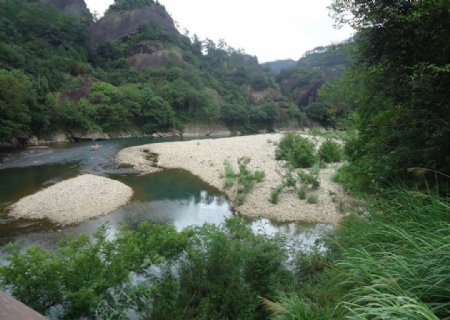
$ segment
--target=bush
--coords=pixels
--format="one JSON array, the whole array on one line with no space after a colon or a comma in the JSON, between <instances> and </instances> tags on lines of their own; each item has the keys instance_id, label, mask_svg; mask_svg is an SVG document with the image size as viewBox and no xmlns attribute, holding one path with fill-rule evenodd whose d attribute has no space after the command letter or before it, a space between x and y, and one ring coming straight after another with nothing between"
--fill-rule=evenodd
<instances>
[{"instance_id":1,"label":"bush","mask_svg":"<svg viewBox=\"0 0 450 320\"><path fill-rule=\"evenodd\" d=\"M177 232L173 226L142 223L136 231L125 231L114 240L108 240L106 227L99 228L92 239L86 235L81 235L77 238L68 239L59 246L57 250L46 250L37 246L32 246L22 253L17 246L9 246L10 254L6 259L9 263L0 267L0 283L3 289L10 291L16 298L33 308L42 313L47 313L55 306L61 306L63 319L73 319L81 317L93 318L96 311L101 301L112 301L111 289L120 288L129 282L130 272L142 272L150 265L159 261L163 257L168 261L177 258L181 253L186 243L185 235Z\"/></svg>"},{"instance_id":2,"label":"bush","mask_svg":"<svg viewBox=\"0 0 450 320\"><path fill-rule=\"evenodd\" d=\"M308 194L306 199L309 204L314 204L318 202L318 195L314 194Z\"/></svg>"},{"instance_id":3,"label":"bush","mask_svg":"<svg viewBox=\"0 0 450 320\"><path fill-rule=\"evenodd\" d=\"M343 149L338 143L334 142L330 139L326 139L325 142L323 142L318 151L318 155L321 160L327 163L329 163L338 162L342 160L343 156Z\"/></svg>"},{"instance_id":4,"label":"bush","mask_svg":"<svg viewBox=\"0 0 450 320\"><path fill-rule=\"evenodd\" d=\"M167 273L159 283L159 288L153 291L148 298L147 304L157 301L157 310L151 310L145 316L154 319L264 319L268 317L267 313L260 305L259 296L270 297L274 294L276 289L280 289L292 280L292 276L284 265L287 255L280 239L253 234L249 227L240 219L235 218L227 221L225 225L221 227L207 225L191 229L192 235L187 248L185 257L181 260L176 273Z\"/></svg>"},{"instance_id":5,"label":"bush","mask_svg":"<svg viewBox=\"0 0 450 320\"><path fill-rule=\"evenodd\" d=\"M308 188L308 187L314 190L318 189L320 187L320 183L318 179L318 175L313 173L312 172L308 173L301 171L299 171L298 174L299 183L304 186Z\"/></svg>"},{"instance_id":6,"label":"bush","mask_svg":"<svg viewBox=\"0 0 450 320\"><path fill-rule=\"evenodd\" d=\"M391 189L385 191L377 202L367 207L368 216L350 215L343 220L340 225L325 242L327 250L325 259L303 256L297 265L301 272L298 277L301 282L300 290L288 297L296 299L294 304L290 303L294 300L280 297L277 310L284 310L282 319L448 319L450 312L449 294L450 278L449 224L450 213L448 200L431 193L424 193L414 190Z\"/></svg>"},{"instance_id":7,"label":"bush","mask_svg":"<svg viewBox=\"0 0 450 320\"><path fill-rule=\"evenodd\" d=\"M278 204L280 195L284 189L285 185L283 184L281 184L273 190L271 194L270 201L273 204Z\"/></svg>"},{"instance_id":8,"label":"bush","mask_svg":"<svg viewBox=\"0 0 450 320\"><path fill-rule=\"evenodd\" d=\"M250 163L251 159L247 157L242 157L238 159L239 173L235 173L231 165L228 161L225 161L224 166L225 172L223 176L225 178L224 187L229 188L233 186L235 182L237 182L236 191L233 201L235 205L242 205L244 201L247 194L251 192L255 184L255 183L263 181L265 177L265 172L260 170L252 171L246 166Z\"/></svg>"},{"instance_id":9,"label":"bush","mask_svg":"<svg viewBox=\"0 0 450 320\"><path fill-rule=\"evenodd\" d=\"M285 133L278 146L275 152L276 160L285 160L289 162L289 164L296 168L307 168L312 166L316 162L317 158L315 154L315 147L313 143L303 138L297 134L290 132Z\"/></svg>"},{"instance_id":10,"label":"bush","mask_svg":"<svg viewBox=\"0 0 450 320\"><path fill-rule=\"evenodd\" d=\"M304 200L306 199L307 195L307 188L303 186L301 187L300 187L298 191L298 195L299 199Z\"/></svg>"}]
</instances>

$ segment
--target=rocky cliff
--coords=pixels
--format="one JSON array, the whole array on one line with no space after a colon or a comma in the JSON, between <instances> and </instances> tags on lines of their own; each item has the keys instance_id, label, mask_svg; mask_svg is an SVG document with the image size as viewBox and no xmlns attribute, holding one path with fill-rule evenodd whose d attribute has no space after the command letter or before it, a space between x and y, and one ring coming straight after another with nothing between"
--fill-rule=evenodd
<instances>
[{"instance_id":1,"label":"rocky cliff","mask_svg":"<svg viewBox=\"0 0 450 320\"><path fill-rule=\"evenodd\" d=\"M92 18L91 14L84 0L42 0L45 4L53 6L60 10L68 13L75 16L83 19L86 18Z\"/></svg>"},{"instance_id":2,"label":"rocky cliff","mask_svg":"<svg viewBox=\"0 0 450 320\"><path fill-rule=\"evenodd\" d=\"M155 3L144 7L127 11L117 13L113 13L106 15L90 27L89 31L92 44L97 45L108 40L117 41L136 32L141 24L151 23L168 32L178 32L175 27L174 22L163 6Z\"/></svg>"}]
</instances>

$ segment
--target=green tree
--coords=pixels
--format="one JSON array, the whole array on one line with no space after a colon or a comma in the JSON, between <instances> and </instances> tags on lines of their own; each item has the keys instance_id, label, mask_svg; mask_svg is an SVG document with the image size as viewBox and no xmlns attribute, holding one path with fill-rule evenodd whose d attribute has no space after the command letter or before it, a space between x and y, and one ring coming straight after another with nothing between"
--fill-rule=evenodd
<instances>
[{"instance_id":1,"label":"green tree","mask_svg":"<svg viewBox=\"0 0 450 320\"><path fill-rule=\"evenodd\" d=\"M10 290L15 297L40 312L47 313L51 311L52 307L62 306L62 313L59 318L66 319L73 319L81 317L94 317L97 308L104 302L112 304L115 299L112 295L114 289L119 289L130 282L131 272L141 273L153 263L157 263L163 258L169 261L178 257L185 246L187 240L186 235L177 232L173 226L143 223L135 231L125 230L114 240L108 240L106 227L100 228L94 235L93 239L86 235L82 235L76 238L69 238L59 245L58 250L45 250L37 246L30 247L25 252L21 252L19 246L9 246L10 254L7 259L10 263L0 266L0 283L2 287ZM129 305L121 307L125 310Z\"/></svg>"},{"instance_id":2,"label":"green tree","mask_svg":"<svg viewBox=\"0 0 450 320\"><path fill-rule=\"evenodd\" d=\"M450 34L449 5L448 0L426 1L361 1L335 0L332 5L337 21L351 24L359 33L357 39L359 54L358 62L364 87L358 111L360 121L358 127L360 133L358 138L348 145L347 151L352 161L364 171L367 184L385 184L399 178L404 179L408 178L407 167L424 167L450 174L450 128L449 124L450 104L449 88L450 84Z\"/></svg>"},{"instance_id":3,"label":"green tree","mask_svg":"<svg viewBox=\"0 0 450 320\"><path fill-rule=\"evenodd\" d=\"M0 69L0 141L6 141L15 136L27 134L30 130L31 120L31 108L35 103L36 94L33 87L32 80L27 76L21 72L16 70L10 71Z\"/></svg>"},{"instance_id":4,"label":"green tree","mask_svg":"<svg viewBox=\"0 0 450 320\"><path fill-rule=\"evenodd\" d=\"M159 130L169 129L174 127L175 123L175 114L171 106L162 98L153 94L150 90L143 93L141 103L141 111L140 120L143 124L143 128L144 132L149 133L153 133Z\"/></svg>"}]
</instances>

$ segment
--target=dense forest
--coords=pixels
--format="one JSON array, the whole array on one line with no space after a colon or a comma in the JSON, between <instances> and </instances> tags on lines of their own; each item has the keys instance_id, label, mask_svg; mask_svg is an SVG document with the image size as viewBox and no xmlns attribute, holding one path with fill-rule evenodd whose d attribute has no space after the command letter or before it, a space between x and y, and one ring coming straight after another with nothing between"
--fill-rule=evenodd
<instances>
[{"instance_id":1,"label":"dense forest","mask_svg":"<svg viewBox=\"0 0 450 320\"><path fill-rule=\"evenodd\" d=\"M256 58L234 49L223 42L218 43L180 34L163 6L153 1L115 1L103 18L95 20L82 1L68 10L64 1L39 2L22 0L13 2L0 0L1 29L0 36L0 122L0 142L26 144L33 135L42 138L55 131L105 132L113 135L148 134L175 129L182 131L185 124L222 124L234 131L246 132L271 131L276 127L301 125L306 123L302 108L316 100L317 91L325 82L338 76L349 63L350 58L345 49L335 46L318 48L309 52L298 63L275 76L268 65L260 65ZM334 125L327 115L328 105L307 109L312 119L326 126Z\"/></svg>"},{"instance_id":2,"label":"dense forest","mask_svg":"<svg viewBox=\"0 0 450 320\"><path fill-rule=\"evenodd\" d=\"M306 252L283 237L254 234L241 218L231 218L222 226L208 225L177 231L172 226L144 223L134 230L125 229L112 241L106 237L106 228L99 229L93 240L86 236L66 240L56 251L33 247L25 251L10 245L9 265L0 267L0 284L16 297L42 313L58 319L126 319L131 313L145 319L450 319L450 203L448 198L450 173L450 4L449 0L405 1L333 0L330 9L338 24L350 24L357 32L355 37L339 45L315 48L294 64L274 75L268 66L262 67L255 58L222 44L188 37L151 23L140 25L137 31L120 39L93 44L88 36L94 21L72 17L35 1L0 1L0 140L7 141L12 138L64 128L77 128L108 131L141 129L148 133L171 128L182 128L185 123L223 123L236 130L253 132L295 119L298 124L306 116L325 126L342 129L346 161L334 178L355 198L355 204L339 226L318 244L316 249ZM119 15L138 7L161 6L153 1L116 0L104 17ZM147 60L156 52L159 58Z\"/></svg>"}]
</instances>

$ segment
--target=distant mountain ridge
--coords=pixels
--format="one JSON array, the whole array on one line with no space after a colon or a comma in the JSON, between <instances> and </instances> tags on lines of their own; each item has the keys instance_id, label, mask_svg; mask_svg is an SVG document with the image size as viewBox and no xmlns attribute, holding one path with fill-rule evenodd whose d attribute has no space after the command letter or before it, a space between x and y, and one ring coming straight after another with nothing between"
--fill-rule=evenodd
<instances>
[{"instance_id":1,"label":"distant mountain ridge","mask_svg":"<svg viewBox=\"0 0 450 320\"><path fill-rule=\"evenodd\" d=\"M296 63L296 61L292 59L287 59L283 60L277 60L264 63L263 65L269 67L272 72L274 75L278 75L283 69L291 67L295 65Z\"/></svg>"},{"instance_id":2,"label":"distant mountain ridge","mask_svg":"<svg viewBox=\"0 0 450 320\"><path fill-rule=\"evenodd\" d=\"M277 81L283 93L291 98L299 106L304 107L316 100L318 89L328 81L340 76L344 72L345 68L352 63L352 59L345 51L345 46L340 46L332 45L330 46L323 46L315 48L305 53L305 55L294 64L289 67L282 69L277 77Z\"/></svg>"}]
</instances>

